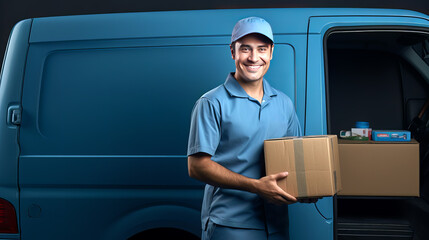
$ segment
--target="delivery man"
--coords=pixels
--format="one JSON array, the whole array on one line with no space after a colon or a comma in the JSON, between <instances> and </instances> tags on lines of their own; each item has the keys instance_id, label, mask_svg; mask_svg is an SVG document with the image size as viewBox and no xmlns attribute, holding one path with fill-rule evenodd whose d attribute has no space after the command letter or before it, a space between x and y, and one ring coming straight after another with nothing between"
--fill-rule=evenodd
<instances>
[{"instance_id":1,"label":"delivery man","mask_svg":"<svg viewBox=\"0 0 429 240\"><path fill-rule=\"evenodd\" d=\"M292 102L288 96L272 87L264 77L269 68L273 56L274 40L271 26L263 18L251 17L238 21L232 32L230 49L237 71L228 75L224 84L204 94L195 104L192 115L188 147L188 168L190 176L206 183L202 211L202 240L235 239L257 240L266 239L289 239L287 205L294 203L298 200L277 186L277 181L288 177L286 172L265 176L263 152L263 141L270 138L301 135L300 125Z\"/></svg>"}]
</instances>

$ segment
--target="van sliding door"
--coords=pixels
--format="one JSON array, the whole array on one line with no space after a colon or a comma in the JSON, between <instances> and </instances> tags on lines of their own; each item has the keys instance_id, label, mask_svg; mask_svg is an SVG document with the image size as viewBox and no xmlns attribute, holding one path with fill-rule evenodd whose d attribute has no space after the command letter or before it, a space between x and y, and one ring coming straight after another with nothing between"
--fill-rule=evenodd
<instances>
[{"instance_id":1,"label":"van sliding door","mask_svg":"<svg viewBox=\"0 0 429 240\"><path fill-rule=\"evenodd\" d=\"M363 121L359 117L363 116L365 120L375 112L382 111L389 115L380 126L378 121L369 120L373 128L383 129L406 129L407 118L405 112L407 99L410 91L425 98L423 87L415 87L411 90L411 85L406 82L407 77L402 73L411 72L412 78L425 79L425 76L415 77L419 71L418 67L413 68L404 55L397 52L396 44L401 41L415 40L414 36L424 37L423 33L429 26L429 21L423 17L394 15L364 16L357 15L344 17L336 16L310 17L308 32L308 48L307 63L305 128L307 135L328 134L339 134L339 130L351 128L354 121ZM338 222L340 217L344 217L344 210L357 213L357 207L366 211L386 209L379 217L388 218L386 213L399 211L395 206L403 206L404 201L408 200L386 197L382 198L360 196L356 197L339 197L335 200L331 198L329 202L320 209L328 219L334 219L333 229L335 229L333 239L397 239L409 239L414 235L411 229L419 226L410 226L401 225L379 228L373 226L377 221L358 226L365 226L367 233L349 226L364 221L362 214L345 228ZM373 97L367 93L360 92L355 86L360 84L372 88L377 84L389 94L396 94L398 98L393 98L383 105L378 100L372 105L366 103L367 109L362 109L359 99L367 99L369 103ZM328 38L330 33L335 29L348 30L347 41L344 40L346 35L336 34L335 48ZM420 33L400 34L401 31L413 31L411 29L424 30ZM338 104L351 111L339 111ZM343 99L335 98L340 90ZM364 76L372 76L375 81L370 81ZM362 81L357 80L356 74L361 74ZM330 81L332 76L337 76L336 82ZM379 96L386 96L385 92L381 91ZM356 79L355 85L351 84L352 79ZM425 81L421 79L420 84L425 85ZM345 86L339 90L338 85ZM367 32L361 35L356 32ZM372 37L371 42L367 37ZM347 104L354 101L353 105ZM342 204L342 208L336 207Z\"/></svg>"}]
</instances>

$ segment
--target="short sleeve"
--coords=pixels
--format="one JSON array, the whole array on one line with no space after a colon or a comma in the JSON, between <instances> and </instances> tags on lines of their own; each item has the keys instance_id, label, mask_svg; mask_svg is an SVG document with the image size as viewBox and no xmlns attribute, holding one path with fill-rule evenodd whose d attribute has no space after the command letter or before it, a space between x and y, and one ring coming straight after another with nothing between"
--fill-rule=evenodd
<instances>
[{"instance_id":1,"label":"short sleeve","mask_svg":"<svg viewBox=\"0 0 429 240\"><path fill-rule=\"evenodd\" d=\"M289 116L288 123L287 136L302 136L301 127L293 104L291 100L289 98L288 105L288 109L291 109L291 111L289 111Z\"/></svg>"},{"instance_id":2,"label":"short sleeve","mask_svg":"<svg viewBox=\"0 0 429 240\"><path fill-rule=\"evenodd\" d=\"M216 150L220 140L220 118L219 109L208 99L203 97L198 100L195 105L192 112L191 119L191 123L188 144L187 154L188 156L199 152L203 152L213 156Z\"/></svg>"},{"instance_id":3,"label":"short sleeve","mask_svg":"<svg viewBox=\"0 0 429 240\"><path fill-rule=\"evenodd\" d=\"M287 131L287 136L302 136L302 134L300 124L297 116L295 112L294 111L291 115L290 120L289 118L289 123Z\"/></svg>"}]
</instances>

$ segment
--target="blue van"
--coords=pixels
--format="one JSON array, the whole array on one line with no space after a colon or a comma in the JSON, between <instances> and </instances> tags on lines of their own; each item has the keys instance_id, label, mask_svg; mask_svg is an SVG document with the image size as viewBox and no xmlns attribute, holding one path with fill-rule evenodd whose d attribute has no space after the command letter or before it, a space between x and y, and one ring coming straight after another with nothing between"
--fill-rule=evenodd
<instances>
[{"instance_id":1,"label":"blue van","mask_svg":"<svg viewBox=\"0 0 429 240\"><path fill-rule=\"evenodd\" d=\"M273 27L276 45L272 62L266 77L274 87L286 93L293 100L305 135L336 134L361 119L371 122L373 128L405 129L419 113L429 94L429 16L412 11L375 9L247 9L108 14L39 18L24 20L16 24L10 36L2 67L0 91L0 239L44 240L84 239L129 240L148 239L200 239L200 210L204 185L188 177L186 152L191 110L199 96L222 83L229 72L235 69L229 50L230 33L237 20L250 16L264 17ZM422 156L422 198L335 197L321 199L315 204L295 204L290 206L291 239L412 239L428 230L418 220L428 207L424 192L428 184L427 161Z\"/></svg>"}]
</instances>

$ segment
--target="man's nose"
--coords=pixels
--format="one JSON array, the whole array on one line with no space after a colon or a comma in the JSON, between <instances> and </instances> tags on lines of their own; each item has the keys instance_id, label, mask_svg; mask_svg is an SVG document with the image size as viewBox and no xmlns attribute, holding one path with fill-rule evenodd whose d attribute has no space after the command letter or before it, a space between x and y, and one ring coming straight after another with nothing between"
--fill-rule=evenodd
<instances>
[{"instance_id":1,"label":"man's nose","mask_svg":"<svg viewBox=\"0 0 429 240\"><path fill-rule=\"evenodd\" d=\"M254 50L251 50L249 55L248 60L252 62L257 62L259 57L258 54L257 50L256 49L252 49Z\"/></svg>"}]
</instances>

